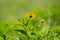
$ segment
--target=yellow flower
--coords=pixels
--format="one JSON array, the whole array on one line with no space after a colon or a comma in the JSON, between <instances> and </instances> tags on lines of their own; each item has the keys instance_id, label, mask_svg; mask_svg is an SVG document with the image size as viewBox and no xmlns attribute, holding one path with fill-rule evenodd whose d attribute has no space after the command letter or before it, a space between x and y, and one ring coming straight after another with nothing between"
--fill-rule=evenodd
<instances>
[{"instance_id":1,"label":"yellow flower","mask_svg":"<svg viewBox=\"0 0 60 40\"><path fill-rule=\"evenodd\" d=\"M28 13L24 16L27 18L34 19L35 17L35 13L33 12L29 12L31 13Z\"/></svg>"}]
</instances>

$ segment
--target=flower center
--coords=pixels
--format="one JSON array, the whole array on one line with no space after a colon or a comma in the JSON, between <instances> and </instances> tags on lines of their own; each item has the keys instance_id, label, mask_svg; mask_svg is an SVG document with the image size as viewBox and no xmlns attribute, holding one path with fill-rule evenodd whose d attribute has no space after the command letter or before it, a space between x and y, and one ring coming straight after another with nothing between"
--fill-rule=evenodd
<instances>
[{"instance_id":1,"label":"flower center","mask_svg":"<svg viewBox=\"0 0 60 40\"><path fill-rule=\"evenodd\" d=\"M32 18L32 16L29 17Z\"/></svg>"}]
</instances>

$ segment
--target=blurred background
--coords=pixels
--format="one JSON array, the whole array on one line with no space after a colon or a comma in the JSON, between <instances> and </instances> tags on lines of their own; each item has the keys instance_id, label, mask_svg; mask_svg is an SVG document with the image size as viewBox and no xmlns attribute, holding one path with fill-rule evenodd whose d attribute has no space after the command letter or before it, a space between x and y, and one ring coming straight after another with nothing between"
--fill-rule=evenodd
<instances>
[{"instance_id":1,"label":"blurred background","mask_svg":"<svg viewBox=\"0 0 60 40\"><path fill-rule=\"evenodd\" d=\"M1 38L1 32L6 35L7 39L9 39L9 40L15 40L16 39L16 35L17 37L20 37L20 35L19 36L17 32L13 32L14 29L20 29L21 27L20 25L16 25L20 23L17 23L18 19L19 19L25 16L25 15L28 12L29 13L29 12L34 12L37 15L37 18L36 19L39 19L39 21L38 22L40 23L39 21L41 21L41 19L43 19L43 21L42 21L43 24L40 24L38 26L40 25L42 28L40 28L42 31L40 31L42 35L42 34L45 35L47 31L49 31L49 29L52 30L53 33L51 34L52 37L52 34L54 35L54 33L56 32L56 34L59 36L57 38L59 38L60 39L60 0L0 0L0 40L2 40L2 38ZM27 29L29 29L30 28L30 23ZM27 31L29 33L30 33L28 30ZM36 31L36 33L39 33ZM25 37L24 37L24 40L25 40ZM49 27L51 27L50 29ZM24 32L25 30L23 30ZM36 36L35 38L37 38ZM27 21L27 20L24 20ZM13 36L14 36L14 39ZM22 40L23 38L21 39ZM57 30L57 29L59 29ZM44 32L42 33L42 32ZM48 40L46 39L46 40ZM34 20L33 20L34 21ZM33 23L32 23L33 24ZM42 25L42 26L41 25ZM33 26L32 26L33 27ZM35 26L34 27L35 27ZM36 29L35 29L36 30ZM33 33L32 33L33 34ZM29 35L29 34L28 34ZM18 35L18 36L17 35ZM33 36L32 36L33 37ZM56 38L56 37L55 38ZM9 38L10 38L10 39ZM45 40L45 39L44 39ZM52 39L53 40L53 39ZM58 40L58 39L57 40Z\"/></svg>"},{"instance_id":2,"label":"blurred background","mask_svg":"<svg viewBox=\"0 0 60 40\"><path fill-rule=\"evenodd\" d=\"M47 16L48 17L48 13L50 16L51 14L58 14L59 15L60 14L60 0L0 0L0 24L1 22L5 22L6 21L6 22L12 22L12 23L15 23L17 19L17 18L21 18L27 12L33 11L36 12L37 15L40 17L41 16L43 17L43 16ZM42 12L42 13L41 12ZM41 15L42 14L42 15Z\"/></svg>"}]
</instances>

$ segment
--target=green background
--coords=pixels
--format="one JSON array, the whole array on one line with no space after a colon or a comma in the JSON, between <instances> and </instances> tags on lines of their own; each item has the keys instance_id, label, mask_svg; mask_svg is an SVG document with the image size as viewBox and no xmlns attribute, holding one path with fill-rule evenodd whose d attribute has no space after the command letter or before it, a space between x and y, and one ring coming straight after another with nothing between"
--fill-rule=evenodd
<instances>
[{"instance_id":1,"label":"green background","mask_svg":"<svg viewBox=\"0 0 60 40\"><path fill-rule=\"evenodd\" d=\"M52 29L54 29L56 31L54 28L55 28L55 26L58 27L58 31L60 32L59 28L60 29L60 0L0 0L0 30L3 33L8 36L7 37L11 37L11 34L10 31L12 32L12 35L17 35L19 37L16 33L11 31L12 30L16 28L19 29L19 27L18 28L16 27L17 21L19 19L22 18L28 12L29 13L29 12L35 12L36 15L37 15L38 18L36 18L41 20L41 19L44 19L45 20L45 23L43 24L43 26L46 26L47 25L48 26L48 25L52 27ZM15 40L14 38L8 40L13 40L13 39ZM43 27L43 29L46 27ZM8 24L8 26L6 26ZM1 40L3 40L2 38ZM47 23L49 23L47 24ZM13 27L13 26L15 26ZM47 29L48 30L48 28ZM15 28L14 27L15 27ZM10 34L10 35L9 34ZM60 35L60 34L59 34ZM59 37L60 37L60 36ZM22 39L21 40L22 40Z\"/></svg>"}]
</instances>

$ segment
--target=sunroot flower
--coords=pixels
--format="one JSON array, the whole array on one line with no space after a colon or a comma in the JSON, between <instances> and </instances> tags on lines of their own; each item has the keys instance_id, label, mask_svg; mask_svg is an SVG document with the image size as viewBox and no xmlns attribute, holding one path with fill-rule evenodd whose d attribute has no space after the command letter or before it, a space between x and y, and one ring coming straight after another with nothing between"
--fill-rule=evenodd
<instances>
[{"instance_id":1,"label":"sunroot flower","mask_svg":"<svg viewBox=\"0 0 60 40\"><path fill-rule=\"evenodd\" d=\"M29 12L31 13L28 13L24 16L27 18L34 19L35 17L35 16L34 12Z\"/></svg>"}]
</instances>

